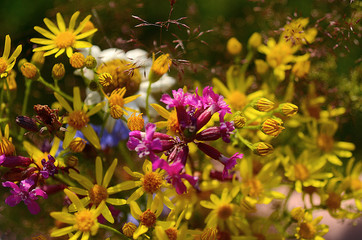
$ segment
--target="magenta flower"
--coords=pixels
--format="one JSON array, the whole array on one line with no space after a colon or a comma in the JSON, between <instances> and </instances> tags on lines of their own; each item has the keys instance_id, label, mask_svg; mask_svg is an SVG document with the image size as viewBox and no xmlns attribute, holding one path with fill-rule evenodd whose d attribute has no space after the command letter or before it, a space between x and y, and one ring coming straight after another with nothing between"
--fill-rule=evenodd
<instances>
[{"instance_id":1,"label":"magenta flower","mask_svg":"<svg viewBox=\"0 0 362 240\"><path fill-rule=\"evenodd\" d=\"M11 168L17 167L19 166L26 167L30 165L33 161L29 158L21 156L11 156L1 155L0 158L0 166Z\"/></svg>"},{"instance_id":2,"label":"magenta flower","mask_svg":"<svg viewBox=\"0 0 362 240\"><path fill-rule=\"evenodd\" d=\"M47 159L42 159L41 164L42 162L43 168L40 172L42 175L44 179L46 179L50 177L48 176L53 176L58 173L58 168L54 165L55 161L54 157L50 155L48 155L48 161L45 160Z\"/></svg>"},{"instance_id":3,"label":"magenta flower","mask_svg":"<svg viewBox=\"0 0 362 240\"><path fill-rule=\"evenodd\" d=\"M19 186L12 182L8 181L1 183L5 187L11 187L12 189L9 193L13 194L6 198L5 203L12 207L18 204L22 201L24 201L24 202L31 214L37 214L40 212L40 208L37 202L35 201L39 198L36 196L40 196L45 199L47 198L47 194L42 190L38 188L34 188L35 183L33 179L36 178L36 175L32 175L32 176L20 182Z\"/></svg>"},{"instance_id":4,"label":"magenta flower","mask_svg":"<svg viewBox=\"0 0 362 240\"><path fill-rule=\"evenodd\" d=\"M169 175L165 178L175 187L177 193L180 194L186 193L187 189L185 185L182 180L183 179L187 180L192 186L195 186L197 182L198 178L196 177L191 176L187 174L183 173L184 167L184 165L180 162L174 162L173 164L169 165L165 160L161 159L159 159L152 164L153 171L154 171L159 168L164 169L167 173Z\"/></svg>"}]
</instances>

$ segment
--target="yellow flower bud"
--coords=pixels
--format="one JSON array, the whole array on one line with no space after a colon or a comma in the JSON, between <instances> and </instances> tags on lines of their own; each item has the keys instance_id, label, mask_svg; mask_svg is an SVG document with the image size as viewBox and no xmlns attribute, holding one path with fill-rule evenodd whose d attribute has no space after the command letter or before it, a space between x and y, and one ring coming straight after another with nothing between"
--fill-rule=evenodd
<instances>
[{"instance_id":1,"label":"yellow flower bud","mask_svg":"<svg viewBox=\"0 0 362 240\"><path fill-rule=\"evenodd\" d=\"M130 222L127 223L126 222L122 228L123 234L127 236L128 237L132 237L134 232L136 231L137 227L134 223Z\"/></svg>"},{"instance_id":2,"label":"yellow flower bud","mask_svg":"<svg viewBox=\"0 0 362 240\"><path fill-rule=\"evenodd\" d=\"M78 52L75 53L71 56L69 60L72 67L78 69L83 68L85 64L85 59L84 55Z\"/></svg>"},{"instance_id":3,"label":"yellow flower bud","mask_svg":"<svg viewBox=\"0 0 362 240\"><path fill-rule=\"evenodd\" d=\"M248 45L253 48L258 48L262 43L262 36L258 33L256 32L252 34L248 41Z\"/></svg>"},{"instance_id":4,"label":"yellow flower bud","mask_svg":"<svg viewBox=\"0 0 362 240\"><path fill-rule=\"evenodd\" d=\"M93 69L97 66L97 62L95 58L93 56L89 55L85 58L85 67L89 69Z\"/></svg>"},{"instance_id":5,"label":"yellow flower bud","mask_svg":"<svg viewBox=\"0 0 362 240\"><path fill-rule=\"evenodd\" d=\"M232 121L234 122L234 127L238 129L242 128L244 127L246 123L246 119L243 114L239 111L237 112L236 112L233 116L231 120Z\"/></svg>"},{"instance_id":6,"label":"yellow flower bud","mask_svg":"<svg viewBox=\"0 0 362 240\"><path fill-rule=\"evenodd\" d=\"M33 80L37 80L39 77L39 72L37 68L34 64L27 62L21 66L21 71L24 77Z\"/></svg>"},{"instance_id":7,"label":"yellow flower bud","mask_svg":"<svg viewBox=\"0 0 362 240\"><path fill-rule=\"evenodd\" d=\"M40 70L44 64L45 61L44 52L38 51L40 52L35 52L33 55L31 59L31 63L32 63L38 67Z\"/></svg>"},{"instance_id":8,"label":"yellow flower bud","mask_svg":"<svg viewBox=\"0 0 362 240\"><path fill-rule=\"evenodd\" d=\"M266 134L271 136L276 137L281 133L283 129L286 129L281 125L283 124L282 120L278 119L268 119L262 124L261 129L261 131Z\"/></svg>"},{"instance_id":9,"label":"yellow flower bud","mask_svg":"<svg viewBox=\"0 0 362 240\"><path fill-rule=\"evenodd\" d=\"M65 69L63 64L61 63L57 63L59 64L55 64L52 69L52 77L57 80L59 80L63 78L65 74Z\"/></svg>"},{"instance_id":10,"label":"yellow flower bud","mask_svg":"<svg viewBox=\"0 0 362 240\"><path fill-rule=\"evenodd\" d=\"M172 59L170 58L169 54L163 54L157 58L153 63L151 69L151 76L155 79L151 79L152 83L156 81L162 76L169 71L170 68L172 63Z\"/></svg>"},{"instance_id":11,"label":"yellow flower bud","mask_svg":"<svg viewBox=\"0 0 362 240\"><path fill-rule=\"evenodd\" d=\"M261 75L265 74L268 70L269 67L267 63L264 61L260 59L257 59L254 61L257 73Z\"/></svg>"},{"instance_id":12,"label":"yellow flower bud","mask_svg":"<svg viewBox=\"0 0 362 240\"><path fill-rule=\"evenodd\" d=\"M291 215L293 219L298 221L299 222L303 220L305 211L304 209L300 207L295 207L297 208L293 208L291 211Z\"/></svg>"},{"instance_id":13,"label":"yellow flower bud","mask_svg":"<svg viewBox=\"0 0 362 240\"><path fill-rule=\"evenodd\" d=\"M229 39L227 43L227 51L232 55L237 55L241 53L242 49L242 44L235 38L233 37Z\"/></svg>"},{"instance_id":14,"label":"yellow flower bud","mask_svg":"<svg viewBox=\"0 0 362 240\"><path fill-rule=\"evenodd\" d=\"M94 24L90 21L88 21L85 25L81 32L82 33L84 33L94 29L95 28Z\"/></svg>"},{"instance_id":15,"label":"yellow flower bud","mask_svg":"<svg viewBox=\"0 0 362 240\"><path fill-rule=\"evenodd\" d=\"M259 111L266 112L271 111L274 107L274 103L271 101L265 98L261 98L259 99L258 99L254 106L255 109Z\"/></svg>"},{"instance_id":16,"label":"yellow flower bud","mask_svg":"<svg viewBox=\"0 0 362 240\"><path fill-rule=\"evenodd\" d=\"M291 103L285 103L281 104L279 108L280 108L282 113L286 116L290 117L294 115L298 112L298 106L295 105Z\"/></svg>"},{"instance_id":17,"label":"yellow flower bud","mask_svg":"<svg viewBox=\"0 0 362 240\"><path fill-rule=\"evenodd\" d=\"M139 131L143 129L144 125L144 119L142 117L142 113L141 113L137 115L135 114L137 113L133 113L128 120L127 123L128 128L132 131Z\"/></svg>"},{"instance_id":18,"label":"yellow flower bud","mask_svg":"<svg viewBox=\"0 0 362 240\"><path fill-rule=\"evenodd\" d=\"M67 156L66 162L65 162L68 167L76 167L78 164L78 158L76 156L72 155L68 157Z\"/></svg>"},{"instance_id":19,"label":"yellow flower bud","mask_svg":"<svg viewBox=\"0 0 362 240\"><path fill-rule=\"evenodd\" d=\"M83 139L79 137L77 137L73 139L70 144L69 147L71 150L72 151L76 153L81 152L83 151L86 145L87 141L86 141Z\"/></svg>"},{"instance_id":20,"label":"yellow flower bud","mask_svg":"<svg viewBox=\"0 0 362 240\"><path fill-rule=\"evenodd\" d=\"M267 143L263 142L258 142L260 143L256 143L252 146L254 147L253 150L254 153L260 156L265 156L273 152L273 146Z\"/></svg>"}]
</instances>

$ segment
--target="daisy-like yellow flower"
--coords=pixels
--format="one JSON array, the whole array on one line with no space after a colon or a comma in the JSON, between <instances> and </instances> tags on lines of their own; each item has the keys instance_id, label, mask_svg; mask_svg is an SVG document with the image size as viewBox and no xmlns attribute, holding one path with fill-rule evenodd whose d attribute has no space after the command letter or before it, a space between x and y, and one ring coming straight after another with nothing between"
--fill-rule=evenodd
<instances>
[{"instance_id":1,"label":"daisy-like yellow flower","mask_svg":"<svg viewBox=\"0 0 362 240\"><path fill-rule=\"evenodd\" d=\"M9 58L11 47L11 39L9 35L6 35L5 39L5 43L4 50L2 57L0 57L0 78L6 78L14 66L16 62L16 59L20 54L22 50L22 45L17 46L17 47L11 56Z\"/></svg>"},{"instance_id":2,"label":"daisy-like yellow flower","mask_svg":"<svg viewBox=\"0 0 362 240\"><path fill-rule=\"evenodd\" d=\"M224 188L220 198L217 195L213 194L210 195L210 201L204 200L200 201L200 205L204 207L212 210L205 219L206 227L208 228L212 228L217 226L221 231L228 229L233 233L236 234L238 233L238 225L241 221L237 215L235 214L240 211L238 211L238 207L235 203L231 203L238 193L240 188L234 188L229 192L228 188Z\"/></svg>"},{"instance_id":3,"label":"daisy-like yellow flower","mask_svg":"<svg viewBox=\"0 0 362 240\"><path fill-rule=\"evenodd\" d=\"M2 132L0 128L0 155L12 155L15 151L15 147L13 143L12 144L12 139L13 138L9 137L9 126L8 123L5 127L4 131L4 135L3 136Z\"/></svg>"},{"instance_id":4,"label":"daisy-like yellow flower","mask_svg":"<svg viewBox=\"0 0 362 240\"><path fill-rule=\"evenodd\" d=\"M127 111L135 112L137 110L132 109L128 107L125 107L125 104L129 103L133 101L139 97L141 95L135 95L124 98L124 96L126 92L126 88L124 86L123 88L119 88L113 91L110 96L105 95L108 100L109 108L111 116L115 119L119 119L120 118L124 116L122 115L128 115Z\"/></svg>"},{"instance_id":5,"label":"daisy-like yellow flower","mask_svg":"<svg viewBox=\"0 0 362 240\"><path fill-rule=\"evenodd\" d=\"M160 199L161 203L163 203L169 208L173 210L174 206L167 195L166 197L162 191L162 188L169 186L164 178L164 171L160 169L155 170L157 171L152 171L152 164L149 160L145 160L143 166L143 170L144 174L137 172L131 171L128 167L124 167L124 169L130 176L140 179L132 182L132 180L123 182L108 189L111 191L124 191L136 188L138 189L127 199L127 203L130 203L131 201L135 201L140 198L143 194L147 193L150 199L154 193Z\"/></svg>"},{"instance_id":6,"label":"daisy-like yellow flower","mask_svg":"<svg viewBox=\"0 0 362 240\"><path fill-rule=\"evenodd\" d=\"M333 173L321 171L321 169L325 166L326 162L325 160L313 158L310 154L308 150L303 151L296 160L293 153L288 147L287 150L287 156L284 161L282 161L285 171L285 175L290 180L295 182L295 188L297 192L302 192L302 187L307 187L312 186L317 188L325 186L329 178L333 177Z\"/></svg>"},{"instance_id":7,"label":"daisy-like yellow flower","mask_svg":"<svg viewBox=\"0 0 362 240\"><path fill-rule=\"evenodd\" d=\"M72 225L70 226L55 230L51 232L51 237L59 237L76 231L76 233L69 239L76 240L82 235L82 240L88 240L91 234L93 236L98 232L99 224L97 218L101 213L105 207L105 202L103 201L99 204L97 208L94 204L91 209L86 209L82 204L79 198L74 193L67 189L64 190L65 193L76 207L77 212L74 215L66 212L51 212L50 216L61 222L63 222Z\"/></svg>"},{"instance_id":8,"label":"daisy-like yellow flower","mask_svg":"<svg viewBox=\"0 0 362 240\"><path fill-rule=\"evenodd\" d=\"M77 194L85 197L81 199L82 205L86 206L91 203L93 205L98 205L102 202L108 203L112 205L122 205L126 204L126 200L122 199L115 198L111 198L108 196L120 192L112 188L107 188L117 165L117 159L114 160L102 179L103 173L103 169L101 157L97 157L95 166L96 172L96 184L94 184L86 177L77 173L71 170L69 176L77 181L81 185L86 189L82 189L77 187L70 187L69 189ZM105 219L111 223L114 223L114 219L108 207L109 206L105 206L101 212ZM71 205L70 210L76 210L74 205Z\"/></svg>"},{"instance_id":9,"label":"daisy-like yellow flower","mask_svg":"<svg viewBox=\"0 0 362 240\"><path fill-rule=\"evenodd\" d=\"M178 217L176 220L175 211L171 211L168 216L166 220L167 221L157 221L156 226L154 232L153 232L156 238L157 239L174 240L181 239L185 239L186 235L187 228L187 224L183 224L181 227L181 222L185 215L186 211L186 209L184 209Z\"/></svg>"},{"instance_id":10,"label":"daisy-like yellow flower","mask_svg":"<svg viewBox=\"0 0 362 240\"><path fill-rule=\"evenodd\" d=\"M80 41L83 39L95 33L98 30L95 28L83 33L81 33L84 28L91 17L89 14L79 25L75 30L76 21L80 13L81 12L77 11L72 16L69 23L68 29L61 14L59 12L56 16L57 20L57 26L51 21L47 18L44 18L44 22L50 31L35 25L34 29L41 34L47 38L32 38L30 41L37 44L46 45L44 46L33 49L34 52L41 51L46 51L43 56L48 56L54 54L56 58L65 52L69 58L72 56L74 48L88 48L92 46L92 44L86 41Z\"/></svg>"},{"instance_id":11,"label":"daisy-like yellow flower","mask_svg":"<svg viewBox=\"0 0 362 240\"><path fill-rule=\"evenodd\" d=\"M23 145L26 151L29 155L34 161L35 164L41 168L43 167L41 160L44 159L49 162L48 155L55 157L55 155L59 147L60 141L61 140L57 137L54 137L54 141L53 139L51 150L50 148L49 152L44 152L40 150L40 149L29 142L24 140ZM61 166L65 165L57 160L54 162L55 166Z\"/></svg>"},{"instance_id":12,"label":"daisy-like yellow flower","mask_svg":"<svg viewBox=\"0 0 362 240\"><path fill-rule=\"evenodd\" d=\"M157 219L160 215L161 214L163 209L163 205L160 198L157 195L154 199L150 198L148 198L146 211L142 212L138 204L134 201L130 202L130 208L132 216L136 219L140 221L140 223L138 227L134 233L133 234L133 238L136 239L140 236L148 231L148 229L156 225Z\"/></svg>"},{"instance_id":13,"label":"daisy-like yellow flower","mask_svg":"<svg viewBox=\"0 0 362 240\"><path fill-rule=\"evenodd\" d=\"M90 119L88 118L101 110L105 103L103 102L98 104L90 110L88 112L88 106L84 104L82 109L82 104L80 96L80 92L79 87L73 87L73 98L74 96L73 105L74 109L73 110L65 99L57 93L55 91L54 95L60 104L68 111L69 115L64 118L64 122L69 124L65 133L65 137L63 143L63 148L66 149L69 145L73 139L75 135L77 130L80 130L89 141L95 148L99 149L101 148L99 139L96 133L93 128L89 123Z\"/></svg>"},{"instance_id":14,"label":"daisy-like yellow flower","mask_svg":"<svg viewBox=\"0 0 362 240\"><path fill-rule=\"evenodd\" d=\"M290 42L292 46L293 45L298 45L312 43L314 40L317 34L317 29L315 28L310 28L306 30L305 29L310 19L306 18L299 18L293 20L289 23L284 26L284 30L281 36L281 38L285 40L286 42Z\"/></svg>"},{"instance_id":15,"label":"daisy-like yellow flower","mask_svg":"<svg viewBox=\"0 0 362 240\"><path fill-rule=\"evenodd\" d=\"M180 131L178 119L176 110L174 109L170 111L166 110L165 108L158 104L154 103L155 104L151 104L151 105L157 112L160 116L166 119L166 121L160 121L155 123L156 127L159 128L166 128L167 130L167 134L172 135L177 135Z\"/></svg>"},{"instance_id":16,"label":"daisy-like yellow flower","mask_svg":"<svg viewBox=\"0 0 362 240\"><path fill-rule=\"evenodd\" d=\"M326 234L329 230L328 226L324 224L319 224L323 217L321 216L318 217L313 220L313 217L311 213L307 212L306 212L296 228L297 233L295 235L297 239L305 240L306 239L311 240L309 239L318 240L325 240L322 236Z\"/></svg>"}]
</instances>

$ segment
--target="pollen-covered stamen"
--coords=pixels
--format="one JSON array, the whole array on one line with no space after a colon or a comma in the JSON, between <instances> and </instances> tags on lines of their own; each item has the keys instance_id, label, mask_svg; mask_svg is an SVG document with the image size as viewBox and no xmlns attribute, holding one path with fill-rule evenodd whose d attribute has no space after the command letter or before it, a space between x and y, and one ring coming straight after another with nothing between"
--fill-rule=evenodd
<instances>
[{"instance_id":1,"label":"pollen-covered stamen","mask_svg":"<svg viewBox=\"0 0 362 240\"><path fill-rule=\"evenodd\" d=\"M63 48L72 47L76 40L74 34L72 32L66 31L67 32L62 32L57 35L55 39L55 43L58 48Z\"/></svg>"},{"instance_id":2,"label":"pollen-covered stamen","mask_svg":"<svg viewBox=\"0 0 362 240\"><path fill-rule=\"evenodd\" d=\"M99 204L103 201L101 200L106 200L108 197L107 189L102 186L95 184L92 189L89 190L89 195L91 203L94 204L98 205Z\"/></svg>"},{"instance_id":3,"label":"pollen-covered stamen","mask_svg":"<svg viewBox=\"0 0 362 240\"><path fill-rule=\"evenodd\" d=\"M334 144L334 140L333 137L326 134L320 134L317 138L317 144L320 149L325 152L330 152L333 148Z\"/></svg>"},{"instance_id":4,"label":"pollen-covered stamen","mask_svg":"<svg viewBox=\"0 0 362 240\"><path fill-rule=\"evenodd\" d=\"M147 173L146 173L141 181L142 181L142 185L145 191L152 194L158 191L160 188L162 184L162 177L159 173L155 172L149 172Z\"/></svg>"},{"instance_id":5,"label":"pollen-covered stamen","mask_svg":"<svg viewBox=\"0 0 362 240\"><path fill-rule=\"evenodd\" d=\"M228 204L225 204L223 205L218 208L217 214L220 219L225 220L227 219L231 216L233 212L233 208L232 205Z\"/></svg>"},{"instance_id":6,"label":"pollen-covered stamen","mask_svg":"<svg viewBox=\"0 0 362 240\"><path fill-rule=\"evenodd\" d=\"M304 222L300 224L299 234L302 238L307 239L314 239L316 232L316 230L314 226L310 223L308 223Z\"/></svg>"},{"instance_id":7,"label":"pollen-covered stamen","mask_svg":"<svg viewBox=\"0 0 362 240\"><path fill-rule=\"evenodd\" d=\"M167 235L169 240L177 240L177 232L178 232L176 228L169 228L165 230L166 235Z\"/></svg>"},{"instance_id":8,"label":"pollen-covered stamen","mask_svg":"<svg viewBox=\"0 0 362 240\"><path fill-rule=\"evenodd\" d=\"M86 114L85 112L81 111L74 111L69 114L69 119L68 124L78 130L82 129L84 127L88 124L89 120L89 118Z\"/></svg>"},{"instance_id":9,"label":"pollen-covered stamen","mask_svg":"<svg viewBox=\"0 0 362 240\"><path fill-rule=\"evenodd\" d=\"M149 209L148 209L140 215L140 218L141 224L145 225L146 227L150 227L154 225L156 222L157 217L156 217L155 213L154 213Z\"/></svg>"},{"instance_id":10,"label":"pollen-covered stamen","mask_svg":"<svg viewBox=\"0 0 362 240\"><path fill-rule=\"evenodd\" d=\"M263 186L261 182L257 178L253 178L244 182L243 186L248 194L248 195L252 197L257 198L263 193Z\"/></svg>"},{"instance_id":11,"label":"pollen-covered stamen","mask_svg":"<svg viewBox=\"0 0 362 240\"><path fill-rule=\"evenodd\" d=\"M4 58L0 57L0 74L4 73L6 71L7 67L7 62Z\"/></svg>"},{"instance_id":12,"label":"pollen-covered stamen","mask_svg":"<svg viewBox=\"0 0 362 240\"><path fill-rule=\"evenodd\" d=\"M301 164L302 163L298 163L294 165L295 174L295 178L298 180L304 181L305 180L309 177L309 172L305 165Z\"/></svg>"},{"instance_id":13,"label":"pollen-covered stamen","mask_svg":"<svg viewBox=\"0 0 362 240\"><path fill-rule=\"evenodd\" d=\"M76 224L75 226L79 231L84 232L89 232L94 224L96 223L96 218L92 212L88 209L85 209L77 213L75 213L76 220Z\"/></svg>"},{"instance_id":14,"label":"pollen-covered stamen","mask_svg":"<svg viewBox=\"0 0 362 240\"><path fill-rule=\"evenodd\" d=\"M339 209L341 205L341 201L342 199L340 195L336 193L332 192L333 193L329 193L328 199L326 200L326 204L329 209L336 210L334 209Z\"/></svg>"},{"instance_id":15,"label":"pollen-covered stamen","mask_svg":"<svg viewBox=\"0 0 362 240\"><path fill-rule=\"evenodd\" d=\"M247 101L245 94L244 94L239 91L233 91L228 98L229 100L230 105L232 109L237 110L242 110L242 108L246 105Z\"/></svg>"},{"instance_id":16,"label":"pollen-covered stamen","mask_svg":"<svg viewBox=\"0 0 362 240\"><path fill-rule=\"evenodd\" d=\"M124 113L123 107L124 105L124 101L123 97L119 94L113 94L113 92L109 99L109 103L110 113L113 118L118 119L122 117Z\"/></svg>"},{"instance_id":17,"label":"pollen-covered stamen","mask_svg":"<svg viewBox=\"0 0 362 240\"><path fill-rule=\"evenodd\" d=\"M4 155L8 156L13 154L15 151L15 147L12 142L7 139L8 138L2 137L0 135L0 155Z\"/></svg>"}]
</instances>

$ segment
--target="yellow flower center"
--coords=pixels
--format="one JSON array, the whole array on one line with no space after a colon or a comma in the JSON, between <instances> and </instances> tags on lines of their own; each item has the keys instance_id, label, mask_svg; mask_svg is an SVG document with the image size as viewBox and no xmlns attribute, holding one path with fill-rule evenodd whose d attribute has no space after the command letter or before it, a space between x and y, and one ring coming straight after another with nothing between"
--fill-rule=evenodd
<instances>
[{"instance_id":1,"label":"yellow flower center","mask_svg":"<svg viewBox=\"0 0 362 240\"><path fill-rule=\"evenodd\" d=\"M285 43L281 42L283 43L279 43L271 49L270 48L270 52L266 57L266 59L270 66L271 66L274 68L275 68L283 64L287 63L291 60L292 54L292 50L289 44L284 42Z\"/></svg>"},{"instance_id":2,"label":"yellow flower center","mask_svg":"<svg viewBox=\"0 0 362 240\"><path fill-rule=\"evenodd\" d=\"M95 184L92 189L89 190L89 195L91 203L94 204L98 205L99 204L103 201L101 200L106 200L108 197L107 189L102 186Z\"/></svg>"},{"instance_id":3,"label":"yellow flower center","mask_svg":"<svg viewBox=\"0 0 362 240\"><path fill-rule=\"evenodd\" d=\"M15 151L15 147L12 142L8 140L8 139L4 137L0 137L0 155L12 155Z\"/></svg>"},{"instance_id":4,"label":"yellow flower center","mask_svg":"<svg viewBox=\"0 0 362 240\"><path fill-rule=\"evenodd\" d=\"M141 75L139 71L135 66L135 65L128 61L119 59L115 59L107 62L103 64L97 68L97 73L101 74L105 72L109 73L113 77L114 84L104 88L105 93L111 93L114 89L126 87L127 91L126 96L134 95L139 89L141 81Z\"/></svg>"},{"instance_id":5,"label":"yellow flower center","mask_svg":"<svg viewBox=\"0 0 362 240\"><path fill-rule=\"evenodd\" d=\"M130 118L129 118L127 122L127 127L128 125L129 130L134 131L141 131L143 129L144 125L144 121L142 117L142 113L141 113L137 115L135 114L137 113L133 113Z\"/></svg>"},{"instance_id":6,"label":"yellow flower center","mask_svg":"<svg viewBox=\"0 0 362 240\"><path fill-rule=\"evenodd\" d=\"M340 207L342 198L341 197L339 194L335 193L331 192L333 193L329 193L328 199L326 200L326 204L328 208L333 210L335 209L339 209Z\"/></svg>"},{"instance_id":7,"label":"yellow flower center","mask_svg":"<svg viewBox=\"0 0 362 240\"><path fill-rule=\"evenodd\" d=\"M167 130L172 132L173 133L177 134L178 132L179 134L179 124L177 116L177 114L176 110L172 110L168 120L167 121Z\"/></svg>"},{"instance_id":8,"label":"yellow flower center","mask_svg":"<svg viewBox=\"0 0 362 240\"><path fill-rule=\"evenodd\" d=\"M306 34L305 33L302 24L301 25L300 21L292 21L292 22L286 25L284 29L284 37L286 41L289 41L293 44L291 45L302 44L304 41L305 43L305 38Z\"/></svg>"},{"instance_id":9,"label":"yellow flower center","mask_svg":"<svg viewBox=\"0 0 362 240\"><path fill-rule=\"evenodd\" d=\"M141 181L142 181L142 185L145 191L152 194L158 191L160 188L162 184L162 177L159 173L155 172L149 172L147 173L146 173Z\"/></svg>"},{"instance_id":10,"label":"yellow flower center","mask_svg":"<svg viewBox=\"0 0 362 240\"><path fill-rule=\"evenodd\" d=\"M169 240L177 240L177 229L175 228L169 228L165 230L166 235L168 236Z\"/></svg>"},{"instance_id":11,"label":"yellow flower center","mask_svg":"<svg viewBox=\"0 0 362 240\"><path fill-rule=\"evenodd\" d=\"M6 71L7 67L7 65L8 65L6 60L4 58L0 57L0 74L4 73Z\"/></svg>"},{"instance_id":12,"label":"yellow flower center","mask_svg":"<svg viewBox=\"0 0 362 240\"><path fill-rule=\"evenodd\" d=\"M122 230L125 236L126 235L128 237L132 237L134 232L136 231L137 227L134 223L130 222L126 223L125 224L122 228Z\"/></svg>"},{"instance_id":13,"label":"yellow flower center","mask_svg":"<svg viewBox=\"0 0 362 240\"><path fill-rule=\"evenodd\" d=\"M89 120L89 118L86 114L85 112L78 110L80 111L74 111L69 114L69 119L68 124L78 130L82 129L84 127L88 124Z\"/></svg>"},{"instance_id":14,"label":"yellow flower center","mask_svg":"<svg viewBox=\"0 0 362 240\"><path fill-rule=\"evenodd\" d=\"M328 152L332 150L333 149L334 141L333 137L325 134L320 134L317 139L317 144L319 148L325 152Z\"/></svg>"},{"instance_id":15,"label":"yellow flower center","mask_svg":"<svg viewBox=\"0 0 362 240\"><path fill-rule=\"evenodd\" d=\"M151 227L152 226L156 223L156 218L157 220L155 213L154 213L149 209L148 209L140 215L140 219L141 223L147 227Z\"/></svg>"},{"instance_id":16,"label":"yellow flower center","mask_svg":"<svg viewBox=\"0 0 362 240\"><path fill-rule=\"evenodd\" d=\"M226 220L231 216L233 212L233 208L232 205L228 204L223 204L225 205L221 205L218 209L217 213L218 217L222 219L222 220Z\"/></svg>"},{"instance_id":17,"label":"yellow flower center","mask_svg":"<svg viewBox=\"0 0 362 240\"><path fill-rule=\"evenodd\" d=\"M246 194L252 197L257 198L263 193L263 186L261 182L257 179L255 178L251 178L253 179L249 179L242 184L245 186L243 186L246 191Z\"/></svg>"},{"instance_id":18,"label":"yellow flower center","mask_svg":"<svg viewBox=\"0 0 362 240\"><path fill-rule=\"evenodd\" d=\"M230 104L232 109L235 110L242 110L242 108L246 105L247 101L245 94L244 94L239 91L233 91L228 98Z\"/></svg>"},{"instance_id":19,"label":"yellow flower center","mask_svg":"<svg viewBox=\"0 0 362 240\"><path fill-rule=\"evenodd\" d=\"M123 107L124 105L124 101L123 97L117 94L112 94L109 99L109 103L110 113L113 118L118 119L122 117L124 113Z\"/></svg>"},{"instance_id":20,"label":"yellow flower center","mask_svg":"<svg viewBox=\"0 0 362 240\"><path fill-rule=\"evenodd\" d=\"M295 174L295 178L298 180L304 181L305 180L309 177L309 172L306 166L300 163L298 163L294 165Z\"/></svg>"},{"instance_id":21,"label":"yellow flower center","mask_svg":"<svg viewBox=\"0 0 362 240\"><path fill-rule=\"evenodd\" d=\"M68 31L66 31L58 34L55 39L55 43L58 48L63 48L72 47L75 42L75 37L73 33Z\"/></svg>"},{"instance_id":22,"label":"yellow flower center","mask_svg":"<svg viewBox=\"0 0 362 240\"><path fill-rule=\"evenodd\" d=\"M300 224L299 234L302 238L309 239L313 239L315 237L316 231L315 227L312 224L304 222Z\"/></svg>"},{"instance_id":23,"label":"yellow flower center","mask_svg":"<svg viewBox=\"0 0 362 240\"><path fill-rule=\"evenodd\" d=\"M89 209L85 209L77 213L75 213L76 221L76 225L75 225L78 230L82 232L89 232L94 224L96 223L96 218L93 214Z\"/></svg>"}]
</instances>

